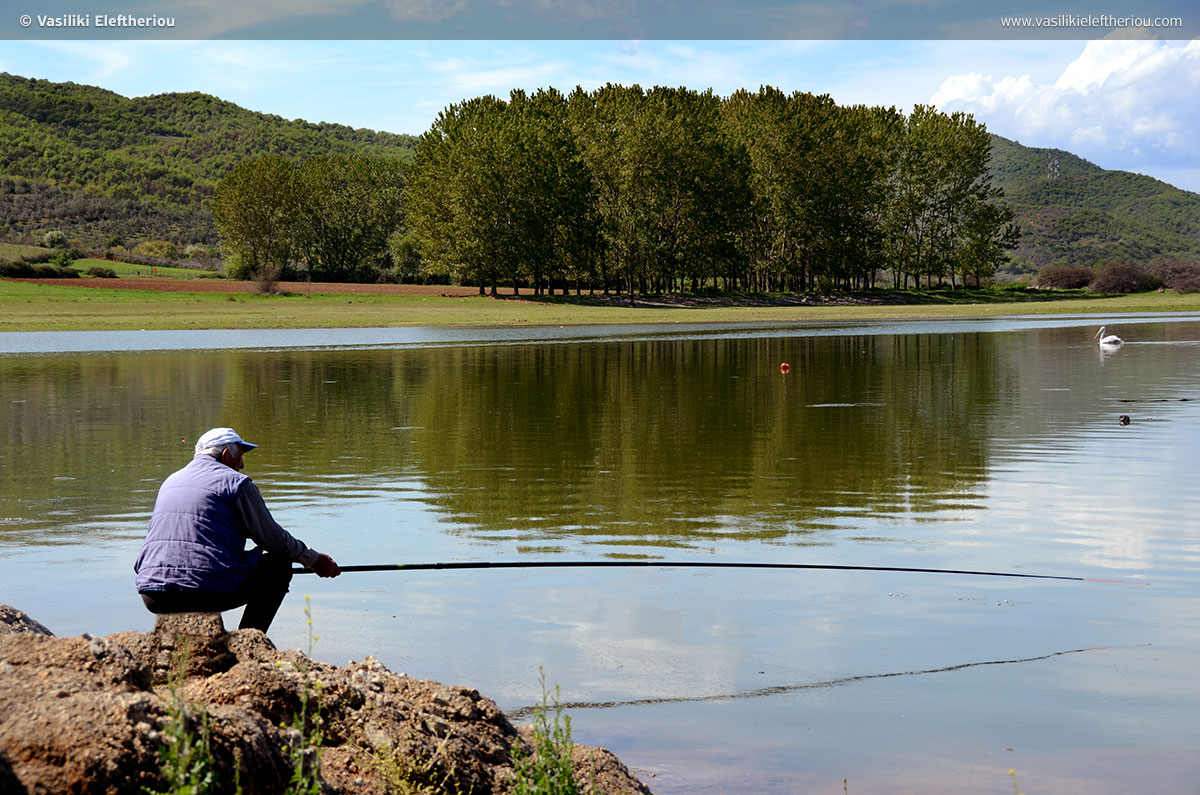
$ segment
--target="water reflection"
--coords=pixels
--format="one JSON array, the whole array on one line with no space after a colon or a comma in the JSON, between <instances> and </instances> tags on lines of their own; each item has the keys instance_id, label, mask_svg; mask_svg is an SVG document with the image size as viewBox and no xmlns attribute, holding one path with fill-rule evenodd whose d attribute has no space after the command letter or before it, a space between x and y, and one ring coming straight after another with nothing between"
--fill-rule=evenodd
<instances>
[{"instance_id":1,"label":"water reflection","mask_svg":"<svg viewBox=\"0 0 1200 795\"><path fill-rule=\"evenodd\" d=\"M857 336L830 338L716 340L403 350L234 352L0 359L10 462L2 469L4 532L9 539L87 542L101 528L148 511L159 479L185 460L198 429L231 424L262 445L250 464L282 504L315 506L334 501L420 502L454 533L542 547L564 541L626 547L701 547L716 540L741 537L821 544L823 531L862 526L867 519L973 508L987 466L990 406L1005 401L1014 380L992 334L928 337ZM789 376L777 371L783 357L795 363Z\"/></svg>"}]
</instances>

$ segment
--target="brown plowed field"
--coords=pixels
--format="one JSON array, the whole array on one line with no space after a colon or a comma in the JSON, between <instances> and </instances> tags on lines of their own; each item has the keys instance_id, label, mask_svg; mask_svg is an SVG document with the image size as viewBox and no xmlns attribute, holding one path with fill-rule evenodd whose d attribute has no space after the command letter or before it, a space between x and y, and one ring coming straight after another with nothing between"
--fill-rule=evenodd
<instances>
[{"instance_id":1,"label":"brown plowed field","mask_svg":"<svg viewBox=\"0 0 1200 795\"><path fill-rule=\"evenodd\" d=\"M15 279L27 283L112 289L150 290L180 292L251 293L259 291L259 283L250 281L234 281L222 279L182 279L163 277L123 277L119 278L39 279ZM280 282L275 286L278 292L377 295L432 295L452 297L478 295L478 288L448 285L366 284ZM511 295L511 289L500 288L499 294Z\"/></svg>"}]
</instances>

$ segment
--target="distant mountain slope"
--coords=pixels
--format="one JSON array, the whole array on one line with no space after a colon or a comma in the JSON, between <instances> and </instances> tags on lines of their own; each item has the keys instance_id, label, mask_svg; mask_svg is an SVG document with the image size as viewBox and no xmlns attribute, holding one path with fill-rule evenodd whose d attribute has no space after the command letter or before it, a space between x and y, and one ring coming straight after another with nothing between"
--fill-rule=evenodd
<instances>
[{"instance_id":1,"label":"distant mountain slope","mask_svg":"<svg viewBox=\"0 0 1200 795\"><path fill-rule=\"evenodd\" d=\"M1062 150L1030 148L998 136L993 136L993 168L995 183L1004 189L1006 198L1016 212L1023 233L1019 247L1012 253L1016 265L1035 270L1050 263L1098 265L1117 260L1147 266L1160 259L1181 259L1200 262L1200 194L1181 190L1155 179L1123 171L1109 171Z\"/></svg>"},{"instance_id":2,"label":"distant mountain slope","mask_svg":"<svg viewBox=\"0 0 1200 795\"><path fill-rule=\"evenodd\" d=\"M140 216L139 230L179 243L198 242L196 224L208 228L200 237L212 238L212 222L204 206L219 178L240 161L272 152L299 160L315 154L374 154L410 158L416 138L325 123L316 124L253 112L211 96L198 93L170 94L130 99L100 88L30 79L0 72L0 177L11 178L0 185L0 235L11 238L31 235L51 224L73 237L94 238L96 231L121 214ZM66 205L89 207L92 218L76 221ZM180 223L180 214L199 213L199 218Z\"/></svg>"}]
</instances>

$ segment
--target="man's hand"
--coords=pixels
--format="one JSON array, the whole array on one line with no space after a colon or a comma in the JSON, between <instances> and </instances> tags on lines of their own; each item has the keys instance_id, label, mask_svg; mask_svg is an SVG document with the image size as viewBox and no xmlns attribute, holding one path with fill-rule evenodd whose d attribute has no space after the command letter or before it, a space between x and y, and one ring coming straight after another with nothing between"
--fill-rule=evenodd
<instances>
[{"instance_id":1,"label":"man's hand","mask_svg":"<svg viewBox=\"0 0 1200 795\"><path fill-rule=\"evenodd\" d=\"M310 568L320 577L325 578L337 577L341 572L337 563L329 556L323 553L319 553L318 558Z\"/></svg>"}]
</instances>

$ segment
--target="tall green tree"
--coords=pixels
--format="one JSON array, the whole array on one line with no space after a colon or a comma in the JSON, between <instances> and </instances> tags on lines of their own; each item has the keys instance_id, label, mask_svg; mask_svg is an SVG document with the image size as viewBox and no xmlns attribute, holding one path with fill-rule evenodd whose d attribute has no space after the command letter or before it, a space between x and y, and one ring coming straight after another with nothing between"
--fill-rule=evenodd
<instances>
[{"instance_id":1,"label":"tall green tree","mask_svg":"<svg viewBox=\"0 0 1200 795\"><path fill-rule=\"evenodd\" d=\"M430 129L419 138L407 192L410 223L428 269L449 273L460 281L478 283L481 295L489 284L494 293L501 275L519 276L519 266L508 258L512 233L506 183L505 141L501 129L504 123L504 102L491 95L453 104L442 111Z\"/></svg>"},{"instance_id":2,"label":"tall green tree","mask_svg":"<svg viewBox=\"0 0 1200 795\"><path fill-rule=\"evenodd\" d=\"M836 285L850 289L862 289L874 286L877 272L884 264L884 223L889 175L894 168L903 118L894 108L855 106L838 109L823 146L831 151L832 179L822 210L826 239L824 272Z\"/></svg>"},{"instance_id":3,"label":"tall green tree","mask_svg":"<svg viewBox=\"0 0 1200 795\"><path fill-rule=\"evenodd\" d=\"M745 191L740 201L746 219L736 233L735 242L745 267L739 267L729 259L718 269L728 287L739 282L758 290L772 290L783 267L787 229L778 214L775 196L784 161L783 116L788 98L777 89L762 86L756 94L743 89L735 92L722 103L722 123L732 151L742 158L747 172Z\"/></svg>"},{"instance_id":4,"label":"tall green tree","mask_svg":"<svg viewBox=\"0 0 1200 795\"><path fill-rule=\"evenodd\" d=\"M582 279L627 292L673 290L723 277L727 289L789 290L872 287L880 273L892 270L896 284L986 277L1016 233L988 170L989 136L971 117L918 106L907 119L894 108L836 106L830 97L763 87L756 93L740 91L723 102L709 91L608 85L591 92L514 91L507 102L489 96L449 106L419 144L407 198L413 233L425 262L486 286L504 278L539 291Z\"/></svg>"},{"instance_id":5,"label":"tall green tree","mask_svg":"<svg viewBox=\"0 0 1200 795\"><path fill-rule=\"evenodd\" d=\"M630 129L643 96L641 87L610 84L589 93L577 89L569 98L569 122L592 184L597 224L596 273L606 294L612 288L629 283L637 255L636 241L632 231L637 227L634 179L630 162L634 158L626 142L634 134Z\"/></svg>"},{"instance_id":6,"label":"tall green tree","mask_svg":"<svg viewBox=\"0 0 1200 795\"><path fill-rule=\"evenodd\" d=\"M295 170L291 162L279 155L268 155L257 159L242 161L217 183L212 204L212 212L220 235L226 247L241 257L252 273L262 273L266 269L276 269L276 276L291 260L295 248L294 231L299 205Z\"/></svg>"},{"instance_id":7,"label":"tall green tree","mask_svg":"<svg viewBox=\"0 0 1200 795\"><path fill-rule=\"evenodd\" d=\"M944 190L951 161L947 151L949 130L944 116L931 106L916 105L906 121L897 167L892 180L892 191L887 228L891 243L891 262L895 287L904 286L911 280L914 286L920 286L921 280L936 277L941 270L942 254L936 246L946 236L941 227L945 218L943 208L947 205Z\"/></svg>"},{"instance_id":8,"label":"tall green tree","mask_svg":"<svg viewBox=\"0 0 1200 795\"><path fill-rule=\"evenodd\" d=\"M720 124L720 101L712 93L657 87L646 93L638 86L623 87L610 84L587 95L577 92L571 96L571 122L592 181L605 264L601 271L607 290L611 276L626 290L673 290L688 277L698 283L713 273L718 263L736 255L733 244L747 177L745 163L729 145Z\"/></svg>"},{"instance_id":9,"label":"tall green tree","mask_svg":"<svg viewBox=\"0 0 1200 795\"><path fill-rule=\"evenodd\" d=\"M433 128L420 139L409 188L410 221L425 257L436 267L460 273L464 278L495 289L501 277L510 281L515 289L527 282L537 293L572 276L579 278L587 269L589 240L594 239L594 214L591 207L591 183L567 123L567 98L553 88L531 94L514 90L507 103L491 96L448 107L439 117Z\"/></svg>"},{"instance_id":10,"label":"tall green tree","mask_svg":"<svg viewBox=\"0 0 1200 795\"><path fill-rule=\"evenodd\" d=\"M1007 251L1015 248L1019 241L1020 228L1014 219L1014 212L1011 207L1001 201L999 194L984 195L971 206L959 228L955 255L963 285L972 279L976 287L994 276L998 267L1005 261Z\"/></svg>"},{"instance_id":11,"label":"tall green tree","mask_svg":"<svg viewBox=\"0 0 1200 795\"><path fill-rule=\"evenodd\" d=\"M748 172L747 162L731 146L721 124L720 100L709 91L698 92L682 88L657 87L646 94L641 116L640 139L646 171L651 177L645 210L647 239L644 250L651 256L644 273L655 290L672 290L687 281L702 282L716 273L717 263L737 258L735 243L737 228L745 222L744 202Z\"/></svg>"},{"instance_id":12,"label":"tall green tree","mask_svg":"<svg viewBox=\"0 0 1200 795\"><path fill-rule=\"evenodd\" d=\"M991 275L1003 252L1015 244L1019 231L1013 223L1013 213L1003 202L1003 192L993 185L990 164L991 140L984 126L965 113L944 114L931 107L917 105L907 119L894 178L887 227L891 240L891 263L897 286L910 280L914 284L949 279L954 286L959 277L973 276L977 281Z\"/></svg>"},{"instance_id":13,"label":"tall green tree","mask_svg":"<svg viewBox=\"0 0 1200 795\"><path fill-rule=\"evenodd\" d=\"M399 229L403 216L403 167L398 159L380 157L332 155L309 157L296 170L297 207L294 230L297 249L313 279L320 281L355 282L370 281L377 277L388 253L388 238Z\"/></svg>"},{"instance_id":14,"label":"tall green tree","mask_svg":"<svg viewBox=\"0 0 1200 795\"><path fill-rule=\"evenodd\" d=\"M521 91L514 91L506 108L503 129L508 160L511 224L517 231L512 259L521 263L524 274L536 292L552 288L555 281L566 284L566 278L580 276L586 269L586 244L591 238L588 227L596 222L591 205L591 184L567 122L567 98L555 89L548 89L528 95Z\"/></svg>"}]
</instances>

